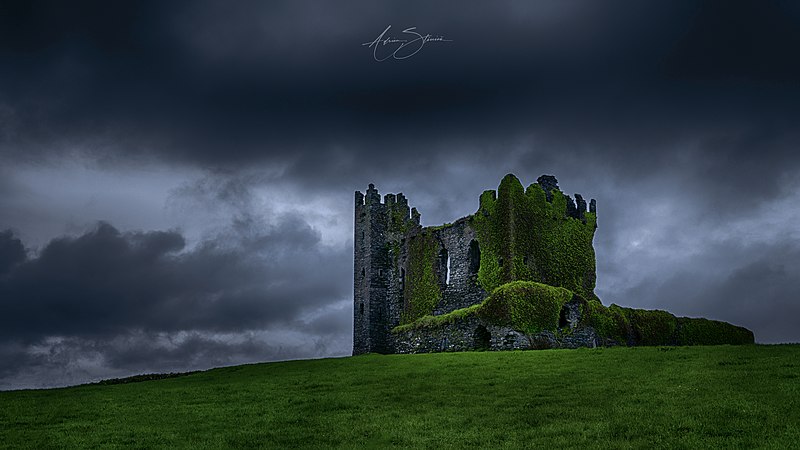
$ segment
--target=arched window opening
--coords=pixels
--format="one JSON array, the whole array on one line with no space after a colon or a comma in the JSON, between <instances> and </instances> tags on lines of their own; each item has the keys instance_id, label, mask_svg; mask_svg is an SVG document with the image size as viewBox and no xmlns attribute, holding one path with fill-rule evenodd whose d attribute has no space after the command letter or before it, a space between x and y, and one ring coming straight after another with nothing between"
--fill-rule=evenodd
<instances>
[{"instance_id":1,"label":"arched window opening","mask_svg":"<svg viewBox=\"0 0 800 450\"><path fill-rule=\"evenodd\" d=\"M480 266L480 250L478 242L475 240L470 241L469 254L469 266L470 274L473 275L478 273Z\"/></svg>"},{"instance_id":2,"label":"arched window opening","mask_svg":"<svg viewBox=\"0 0 800 450\"><path fill-rule=\"evenodd\" d=\"M383 274L383 273L382 269L378 269L378 277L381 278L382 278Z\"/></svg>"},{"instance_id":3,"label":"arched window opening","mask_svg":"<svg viewBox=\"0 0 800 450\"><path fill-rule=\"evenodd\" d=\"M444 284L447 284L449 281L449 256L446 248L443 247L440 251L439 256L439 270L440 280L443 280Z\"/></svg>"},{"instance_id":4,"label":"arched window opening","mask_svg":"<svg viewBox=\"0 0 800 450\"><path fill-rule=\"evenodd\" d=\"M365 270L363 267L361 273L362 278L365 277Z\"/></svg>"},{"instance_id":5,"label":"arched window opening","mask_svg":"<svg viewBox=\"0 0 800 450\"><path fill-rule=\"evenodd\" d=\"M363 303L360 303L359 306L359 314L363 316L364 312L364 307Z\"/></svg>"}]
</instances>

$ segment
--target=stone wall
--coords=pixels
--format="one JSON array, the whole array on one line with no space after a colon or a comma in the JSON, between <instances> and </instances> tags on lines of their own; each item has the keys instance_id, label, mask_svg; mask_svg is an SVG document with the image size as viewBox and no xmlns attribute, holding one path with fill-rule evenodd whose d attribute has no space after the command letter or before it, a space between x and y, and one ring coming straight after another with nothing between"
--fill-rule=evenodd
<instances>
[{"instance_id":1,"label":"stone wall","mask_svg":"<svg viewBox=\"0 0 800 450\"><path fill-rule=\"evenodd\" d=\"M505 350L523 350L535 348L534 343L540 336L529 336L507 327L488 324L475 318L448 324L432 329L419 329L396 333L394 346L397 353L428 353L433 352L486 350L490 351Z\"/></svg>"},{"instance_id":2,"label":"stone wall","mask_svg":"<svg viewBox=\"0 0 800 450\"><path fill-rule=\"evenodd\" d=\"M476 317L470 317L463 320L445 324L438 327L415 329L393 333L395 353L423 353L453 351L490 350L490 351L588 347L592 348L601 345L601 341L592 327L581 327L577 325L580 318L576 317L564 327L556 331L545 331L529 335L505 326L488 323Z\"/></svg>"},{"instance_id":3,"label":"stone wall","mask_svg":"<svg viewBox=\"0 0 800 450\"><path fill-rule=\"evenodd\" d=\"M364 195L357 191L355 195L354 260L354 333L353 354L373 352L390 353L395 351L390 330L400 324L401 317L408 303L404 290L409 261L408 250L409 239L423 231L419 224L420 217L415 209L410 208L403 194L387 194L382 201L378 191L371 184ZM475 238L475 231L469 224L466 217L452 224L427 229L437 244L436 252L439 256L434 266L434 271L442 297L432 314L438 315L481 302L487 295L477 282L476 251L479 262L479 247Z\"/></svg>"},{"instance_id":4,"label":"stone wall","mask_svg":"<svg viewBox=\"0 0 800 450\"><path fill-rule=\"evenodd\" d=\"M436 315L443 314L479 303L484 300L487 294L479 285L477 279L477 266L470 256L470 248L480 248L475 238L475 231L469 224L465 217L450 225L437 229L433 233L440 245L439 254L447 256L441 259L437 269L442 295L442 300L432 313ZM449 257L449 277L447 261Z\"/></svg>"},{"instance_id":5,"label":"stone wall","mask_svg":"<svg viewBox=\"0 0 800 450\"><path fill-rule=\"evenodd\" d=\"M755 342L752 331L726 323L701 319L677 318L664 311L649 311L603 305L594 293L595 261L592 243L596 226L596 202L592 198L588 204L579 193L573 199L559 191L556 178L545 174L525 190L517 178L510 174L503 178L497 191L483 191L477 213L441 226L421 228L419 212L409 206L403 194L387 194L383 199L371 183L365 194L355 192L354 267L354 320L353 353L410 353L452 351L594 347L600 345L687 345L746 344ZM558 299L561 309L556 321L557 307L548 308L547 298L504 297L503 306L517 308L517 317L491 303L466 310L462 309L484 302L487 291L510 286L519 282L539 283L572 291L574 298L565 305ZM531 335L524 330L548 329ZM520 300L528 309L519 314ZM539 322L524 314L532 314L546 322ZM401 331L392 331L402 323Z\"/></svg>"},{"instance_id":6,"label":"stone wall","mask_svg":"<svg viewBox=\"0 0 800 450\"><path fill-rule=\"evenodd\" d=\"M473 215L442 226L421 228L419 212L409 206L403 194L386 194L383 199L371 183L365 193L355 192L354 245L354 319L353 354L373 352L386 353L400 352L398 341L390 330L399 325L415 299L409 297L409 270L418 266L410 260L409 251L410 242L421 235L434 246L433 272L440 298L433 307L418 314L441 315L482 302L488 295L478 282L481 251L473 224ZM446 336L425 338L426 343L419 348L433 349L445 339L453 343L444 345L447 349L472 348L469 339L474 330L441 330ZM497 328L492 328L493 348L521 348L530 347L527 337ZM548 197L558 186L554 177L545 177L539 180L545 184ZM576 216L587 207L581 196L576 196L580 208L574 208Z\"/></svg>"}]
</instances>

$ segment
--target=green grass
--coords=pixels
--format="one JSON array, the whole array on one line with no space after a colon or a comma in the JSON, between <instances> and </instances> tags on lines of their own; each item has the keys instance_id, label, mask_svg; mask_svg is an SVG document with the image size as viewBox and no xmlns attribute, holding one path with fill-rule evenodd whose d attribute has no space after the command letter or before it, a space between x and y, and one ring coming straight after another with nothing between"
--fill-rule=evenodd
<instances>
[{"instance_id":1,"label":"green grass","mask_svg":"<svg viewBox=\"0 0 800 450\"><path fill-rule=\"evenodd\" d=\"M510 352L447 353L414 355L368 355L349 358L284 362L223 368L175 378L118 385L95 385L59 389L0 393L0 447L40 448L189 447L393 447L462 448L468 446L495 447L601 448L794 447L800 440L800 345L762 346L751 345L707 347L648 347Z\"/></svg>"}]
</instances>

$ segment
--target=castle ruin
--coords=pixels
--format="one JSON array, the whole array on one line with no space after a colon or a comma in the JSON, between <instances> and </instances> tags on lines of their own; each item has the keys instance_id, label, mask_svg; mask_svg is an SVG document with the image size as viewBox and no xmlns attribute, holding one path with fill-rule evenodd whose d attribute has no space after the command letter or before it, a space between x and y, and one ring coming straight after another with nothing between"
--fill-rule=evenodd
<instances>
[{"instance_id":1,"label":"castle ruin","mask_svg":"<svg viewBox=\"0 0 800 450\"><path fill-rule=\"evenodd\" d=\"M353 354L546 348L610 345L675 345L754 342L751 331L722 322L676 317L664 311L649 311L603 305L594 293L596 274L593 241L597 217L596 200L585 201L578 193L571 198L560 191L556 177L544 175L526 189L514 175L508 174L496 190L484 191L474 214L440 226L421 227L419 213L402 194L386 194L382 199L372 183L365 193L355 191L354 264L354 319Z\"/></svg>"}]
</instances>

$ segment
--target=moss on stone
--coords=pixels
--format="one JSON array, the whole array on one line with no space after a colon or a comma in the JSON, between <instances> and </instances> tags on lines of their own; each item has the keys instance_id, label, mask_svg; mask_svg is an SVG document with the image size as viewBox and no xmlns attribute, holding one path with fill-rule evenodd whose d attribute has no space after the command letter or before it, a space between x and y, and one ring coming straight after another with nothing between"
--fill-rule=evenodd
<instances>
[{"instance_id":1,"label":"moss on stone","mask_svg":"<svg viewBox=\"0 0 800 450\"><path fill-rule=\"evenodd\" d=\"M480 197L479 210L467 219L475 231L480 248L480 265L477 276L478 283L489 295L482 303L438 316L431 315L443 297L435 271L440 246L432 232L452 226L448 224L412 232L408 243L407 278L404 293L405 305L397 331L438 327L474 316L486 322L507 326L529 334L558 329L559 315L564 304L574 298L581 299L581 326L592 327L605 345L681 345L744 344L753 342L753 334L749 330L722 322L699 319L678 318L665 311L624 308L616 305L604 307L595 294L595 255L592 242L596 226L596 213L583 211L581 220L568 213L568 197L556 189L550 191L551 201L541 185L534 183L525 189L516 177L510 174L501 181L497 191L485 191ZM408 222L393 213L391 231L406 231ZM400 249L398 243L393 243L390 249L396 266Z\"/></svg>"},{"instance_id":2,"label":"moss on stone","mask_svg":"<svg viewBox=\"0 0 800 450\"><path fill-rule=\"evenodd\" d=\"M597 301L591 299L583 308L582 325L591 326L604 341L612 340L621 345L672 345L676 344L675 335L677 327L677 318L666 311L625 308L613 304L609 307L605 307Z\"/></svg>"},{"instance_id":3,"label":"moss on stone","mask_svg":"<svg viewBox=\"0 0 800 450\"><path fill-rule=\"evenodd\" d=\"M672 345L676 344L675 333L677 326L677 318L673 315L665 311L659 310L650 310L623 308L630 322L633 333L633 339L637 345Z\"/></svg>"},{"instance_id":4,"label":"moss on stone","mask_svg":"<svg viewBox=\"0 0 800 450\"><path fill-rule=\"evenodd\" d=\"M604 306L598 300L588 300L582 307L581 325L592 327L604 341L612 340L619 344L627 345L631 327L630 322L623 308L613 304L609 307Z\"/></svg>"},{"instance_id":5,"label":"moss on stone","mask_svg":"<svg viewBox=\"0 0 800 450\"><path fill-rule=\"evenodd\" d=\"M565 288L549 286L540 283L525 281L516 281L499 286L482 304L477 312L478 316L490 322L510 326L515 329L527 333L532 334L547 330L557 330L560 312L564 304L572 299L573 293Z\"/></svg>"},{"instance_id":6,"label":"moss on stone","mask_svg":"<svg viewBox=\"0 0 800 450\"><path fill-rule=\"evenodd\" d=\"M433 329L475 316L482 304L476 304L469 307L455 310L446 314L436 316L430 315L426 315L410 323L395 327L392 332L397 333L419 329Z\"/></svg>"},{"instance_id":7,"label":"moss on stone","mask_svg":"<svg viewBox=\"0 0 800 450\"><path fill-rule=\"evenodd\" d=\"M453 223L446 223L444 224L435 226L431 226L424 228L428 231L437 231L445 229L453 226Z\"/></svg>"},{"instance_id":8,"label":"moss on stone","mask_svg":"<svg viewBox=\"0 0 800 450\"><path fill-rule=\"evenodd\" d=\"M426 329L435 328L471 317L477 317L490 323L507 326L520 331L531 334L546 330L557 330L560 313L564 304L573 298L573 293L567 289L545 285L540 283L524 281L516 281L499 287L481 303L438 316L426 315L394 328L393 332L399 332L417 329Z\"/></svg>"},{"instance_id":9,"label":"moss on stone","mask_svg":"<svg viewBox=\"0 0 800 450\"><path fill-rule=\"evenodd\" d=\"M625 308L614 305L607 307L593 300L584 304L581 325L593 327L598 335L605 340L609 339L621 344L627 344L651 346L656 345L689 345L752 344L755 340L750 330L723 322L704 319L677 317L666 311Z\"/></svg>"},{"instance_id":10,"label":"moss on stone","mask_svg":"<svg viewBox=\"0 0 800 450\"><path fill-rule=\"evenodd\" d=\"M408 216L408 210L395 205L395 206L389 209L389 222L388 231L394 233L406 233L409 229L410 220Z\"/></svg>"},{"instance_id":11,"label":"moss on stone","mask_svg":"<svg viewBox=\"0 0 800 450\"><path fill-rule=\"evenodd\" d=\"M408 324L426 315L430 315L441 300L442 294L434 272L434 266L438 257L438 243L432 234L424 232L411 237L408 244L408 263L407 280L404 290L404 297L405 301L404 310L401 316L400 324Z\"/></svg>"},{"instance_id":12,"label":"moss on stone","mask_svg":"<svg viewBox=\"0 0 800 450\"><path fill-rule=\"evenodd\" d=\"M516 177L510 174L501 181L496 200L491 190L481 194L479 209L471 218L481 249L481 257L478 281L487 292L491 292L502 284L519 280L533 281L566 288L587 299L594 297L595 277L595 257L592 241L596 225L596 214L586 212L584 221L567 216L567 198L559 191L552 191L553 201L548 203L544 190L537 184L530 185L526 191Z\"/></svg>"},{"instance_id":13,"label":"moss on stone","mask_svg":"<svg viewBox=\"0 0 800 450\"><path fill-rule=\"evenodd\" d=\"M700 318L687 318L683 317L677 319L677 345L712 345L729 344L733 345L754 344L754 336L751 330L724 322L711 320Z\"/></svg>"},{"instance_id":14,"label":"moss on stone","mask_svg":"<svg viewBox=\"0 0 800 450\"><path fill-rule=\"evenodd\" d=\"M499 262L502 250L502 237L496 235L503 232L501 221L497 219L495 195L494 191L485 191L480 197L480 206L478 212L471 217L471 224L475 228L480 249L480 263L478 273L478 282L486 292L491 292L496 288L503 284Z\"/></svg>"}]
</instances>

